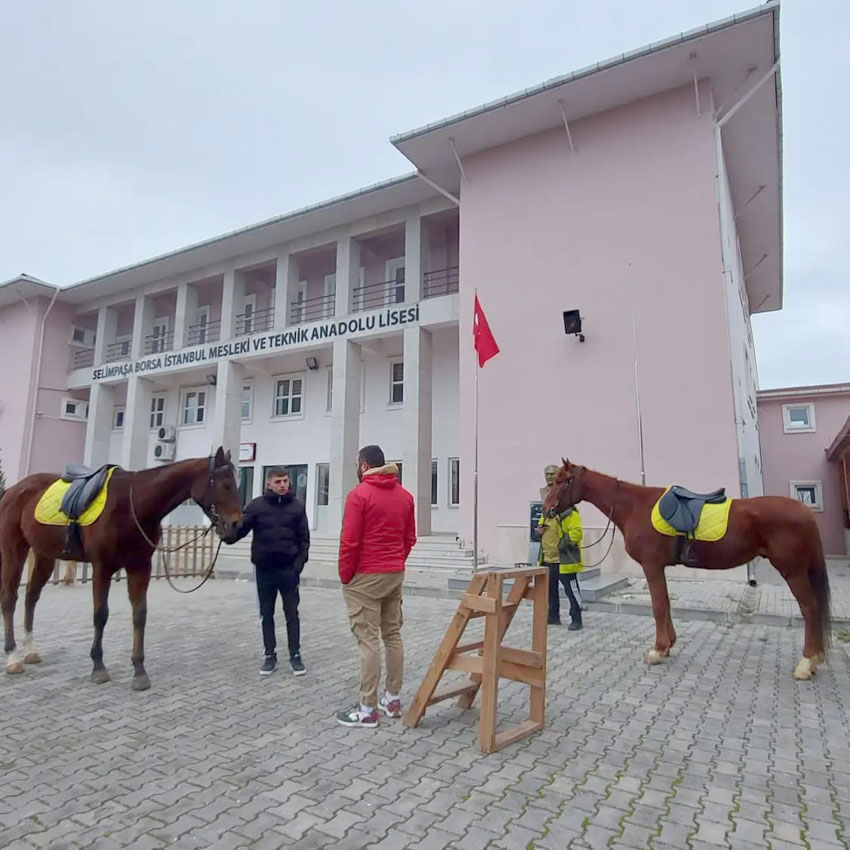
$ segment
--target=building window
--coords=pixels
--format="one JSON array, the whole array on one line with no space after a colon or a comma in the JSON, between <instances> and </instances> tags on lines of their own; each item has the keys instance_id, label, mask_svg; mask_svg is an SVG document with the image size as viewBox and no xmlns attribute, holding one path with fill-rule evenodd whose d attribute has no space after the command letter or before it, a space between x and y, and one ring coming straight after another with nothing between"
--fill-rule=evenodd
<instances>
[{"instance_id":1,"label":"building window","mask_svg":"<svg viewBox=\"0 0 850 850\"><path fill-rule=\"evenodd\" d=\"M400 485L403 483L403 461L392 461L397 467L397 478Z\"/></svg>"},{"instance_id":2,"label":"building window","mask_svg":"<svg viewBox=\"0 0 850 850\"><path fill-rule=\"evenodd\" d=\"M207 402L207 390L198 388L184 391L182 410L183 408L182 423L185 426L203 425L205 421L205 413Z\"/></svg>"},{"instance_id":3,"label":"building window","mask_svg":"<svg viewBox=\"0 0 850 850\"><path fill-rule=\"evenodd\" d=\"M325 463L321 463L317 465L317 505L321 508L329 505L329 464Z\"/></svg>"},{"instance_id":4,"label":"building window","mask_svg":"<svg viewBox=\"0 0 850 850\"><path fill-rule=\"evenodd\" d=\"M331 368L327 370L326 403L326 412L332 412L333 392L333 369Z\"/></svg>"},{"instance_id":5,"label":"building window","mask_svg":"<svg viewBox=\"0 0 850 850\"><path fill-rule=\"evenodd\" d=\"M125 412L125 407L115 407L113 413L113 430L120 430L124 428Z\"/></svg>"},{"instance_id":6,"label":"building window","mask_svg":"<svg viewBox=\"0 0 850 850\"><path fill-rule=\"evenodd\" d=\"M241 412L241 420L250 422L252 418L253 402L253 383L244 383L242 389Z\"/></svg>"},{"instance_id":7,"label":"building window","mask_svg":"<svg viewBox=\"0 0 850 850\"><path fill-rule=\"evenodd\" d=\"M785 433L810 432L815 432L815 426L814 403L804 403L802 404L787 404L783 405L783 421Z\"/></svg>"},{"instance_id":8,"label":"building window","mask_svg":"<svg viewBox=\"0 0 850 850\"><path fill-rule=\"evenodd\" d=\"M150 429L155 430L164 425L166 396L163 394L156 394L151 397L150 420Z\"/></svg>"},{"instance_id":9,"label":"building window","mask_svg":"<svg viewBox=\"0 0 850 850\"><path fill-rule=\"evenodd\" d=\"M460 504L460 462L459 458L449 458L449 506L457 508Z\"/></svg>"},{"instance_id":10,"label":"building window","mask_svg":"<svg viewBox=\"0 0 850 850\"><path fill-rule=\"evenodd\" d=\"M403 403L404 397L404 366L403 361L393 361L390 365L390 404L395 405Z\"/></svg>"},{"instance_id":11,"label":"building window","mask_svg":"<svg viewBox=\"0 0 850 850\"><path fill-rule=\"evenodd\" d=\"M254 467L240 467L238 470L238 490L243 509L252 501L253 494L254 474Z\"/></svg>"},{"instance_id":12,"label":"building window","mask_svg":"<svg viewBox=\"0 0 850 850\"><path fill-rule=\"evenodd\" d=\"M438 460L432 459L431 466L431 506L435 508L438 504Z\"/></svg>"},{"instance_id":13,"label":"building window","mask_svg":"<svg viewBox=\"0 0 850 850\"><path fill-rule=\"evenodd\" d=\"M82 400L66 397L62 399L61 408L61 418L69 420L80 421L86 421L88 414L88 403Z\"/></svg>"},{"instance_id":14,"label":"building window","mask_svg":"<svg viewBox=\"0 0 850 850\"><path fill-rule=\"evenodd\" d=\"M823 512L823 503L822 484L818 481L797 481L795 482L790 482L791 496L809 507L814 511Z\"/></svg>"},{"instance_id":15,"label":"building window","mask_svg":"<svg viewBox=\"0 0 850 850\"><path fill-rule=\"evenodd\" d=\"M167 317L155 319L152 328L152 333L150 339L150 353L158 353L167 350L167 342L169 325L169 321Z\"/></svg>"},{"instance_id":16,"label":"building window","mask_svg":"<svg viewBox=\"0 0 850 850\"><path fill-rule=\"evenodd\" d=\"M116 338L115 349L118 353L118 357L125 358L130 357L132 337L128 335L120 336Z\"/></svg>"},{"instance_id":17,"label":"building window","mask_svg":"<svg viewBox=\"0 0 850 850\"><path fill-rule=\"evenodd\" d=\"M207 337L208 327L210 320L210 305L198 306L195 318L195 323L190 330L189 345L207 343Z\"/></svg>"},{"instance_id":18,"label":"building window","mask_svg":"<svg viewBox=\"0 0 850 850\"><path fill-rule=\"evenodd\" d=\"M275 379L274 410L273 415L275 418L301 416L303 411L303 376L290 376L285 378L279 378Z\"/></svg>"}]
</instances>

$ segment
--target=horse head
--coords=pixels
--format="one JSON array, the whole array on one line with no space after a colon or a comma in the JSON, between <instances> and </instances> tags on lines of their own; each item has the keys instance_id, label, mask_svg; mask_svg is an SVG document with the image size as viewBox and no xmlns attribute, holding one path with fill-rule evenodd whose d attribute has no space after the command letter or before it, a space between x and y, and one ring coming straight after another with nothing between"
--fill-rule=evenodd
<instances>
[{"instance_id":1,"label":"horse head","mask_svg":"<svg viewBox=\"0 0 850 850\"><path fill-rule=\"evenodd\" d=\"M562 465L558 472L553 485L545 497L543 508L544 512L562 513L571 508L583 500L582 485L581 479L585 470L583 466L572 464L562 457Z\"/></svg>"},{"instance_id":2,"label":"horse head","mask_svg":"<svg viewBox=\"0 0 850 850\"><path fill-rule=\"evenodd\" d=\"M242 521L242 509L234 465L231 459L231 453L220 446L214 455L210 455L207 468L203 475L198 477L193 484L191 493L193 498L213 524L219 537L229 537Z\"/></svg>"}]
</instances>

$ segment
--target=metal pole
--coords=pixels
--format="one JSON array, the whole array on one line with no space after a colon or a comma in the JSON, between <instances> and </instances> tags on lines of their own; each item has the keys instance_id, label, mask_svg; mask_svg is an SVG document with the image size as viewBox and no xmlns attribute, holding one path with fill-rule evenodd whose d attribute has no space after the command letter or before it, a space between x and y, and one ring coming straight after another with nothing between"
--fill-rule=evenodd
<instances>
[{"instance_id":1,"label":"metal pole","mask_svg":"<svg viewBox=\"0 0 850 850\"><path fill-rule=\"evenodd\" d=\"M635 284L634 277L631 273L631 263L629 263L629 268L632 322L635 389L639 446L641 473L641 485L646 486L646 478L644 446L639 388L639 374L636 339L636 315L634 293Z\"/></svg>"},{"instance_id":2,"label":"metal pole","mask_svg":"<svg viewBox=\"0 0 850 850\"><path fill-rule=\"evenodd\" d=\"M474 515L473 541L474 553L474 559L473 564L474 574L477 574L478 564L478 462L479 451L478 428L479 407L478 384L478 377L479 369L476 351L474 403L475 407L474 420L474 499L473 503Z\"/></svg>"}]
</instances>

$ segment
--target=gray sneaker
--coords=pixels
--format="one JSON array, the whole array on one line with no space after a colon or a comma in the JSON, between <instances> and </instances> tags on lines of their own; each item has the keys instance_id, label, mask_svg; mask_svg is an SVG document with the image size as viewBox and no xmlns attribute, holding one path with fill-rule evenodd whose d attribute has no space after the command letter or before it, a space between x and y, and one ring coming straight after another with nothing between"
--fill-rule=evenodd
<instances>
[{"instance_id":1,"label":"gray sneaker","mask_svg":"<svg viewBox=\"0 0 850 850\"><path fill-rule=\"evenodd\" d=\"M263 676L271 675L274 671L276 667L276 657L272 655L265 656L264 662L259 671L260 675Z\"/></svg>"},{"instance_id":2,"label":"gray sneaker","mask_svg":"<svg viewBox=\"0 0 850 850\"><path fill-rule=\"evenodd\" d=\"M301 659L300 653L295 655L291 656L290 661L291 666L294 676L300 676L305 675L307 671Z\"/></svg>"}]
</instances>

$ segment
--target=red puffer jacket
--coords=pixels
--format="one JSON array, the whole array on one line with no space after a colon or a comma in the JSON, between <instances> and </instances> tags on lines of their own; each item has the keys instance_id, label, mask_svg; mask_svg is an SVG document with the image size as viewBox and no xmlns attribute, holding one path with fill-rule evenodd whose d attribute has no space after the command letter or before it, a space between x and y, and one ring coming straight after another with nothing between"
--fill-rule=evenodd
<instances>
[{"instance_id":1,"label":"red puffer jacket","mask_svg":"<svg viewBox=\"0 0 850 850\"><path fill-rule=\"evenodd\" d=\"M397 477L398 467L393 463L367 470L361 483L350 492L346 500L340 539L339 562L339 575L343 584L348 584L357 572L368 573L395 572L404 570L406 560L416 541L414 502L412 495L399 484Z\"/></svg>"}]
</instances>

